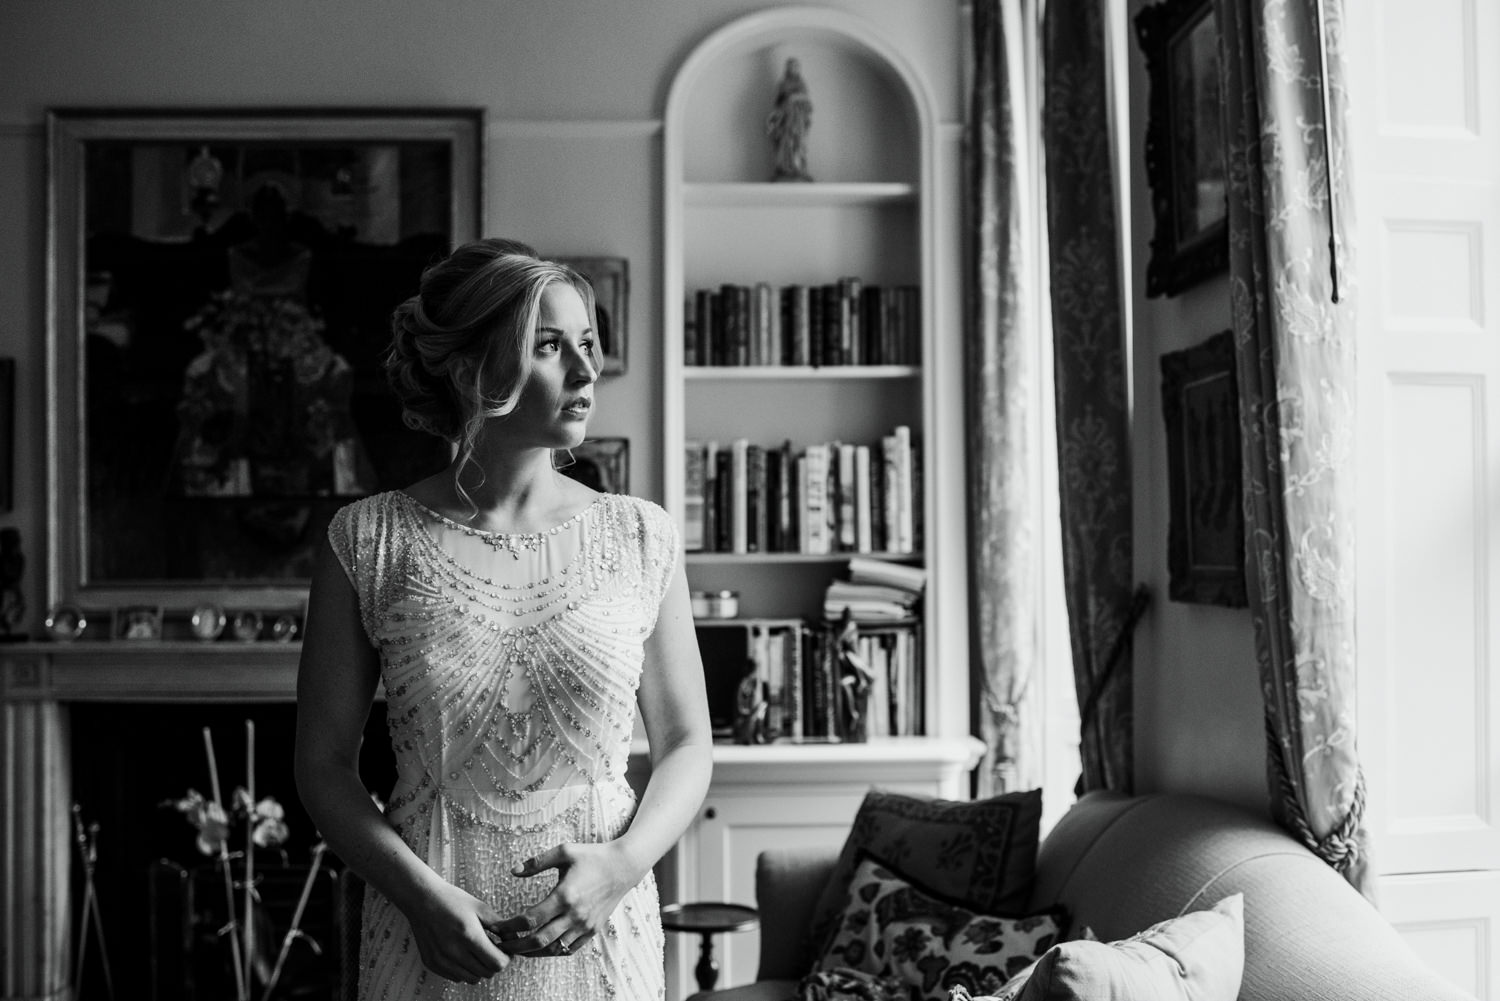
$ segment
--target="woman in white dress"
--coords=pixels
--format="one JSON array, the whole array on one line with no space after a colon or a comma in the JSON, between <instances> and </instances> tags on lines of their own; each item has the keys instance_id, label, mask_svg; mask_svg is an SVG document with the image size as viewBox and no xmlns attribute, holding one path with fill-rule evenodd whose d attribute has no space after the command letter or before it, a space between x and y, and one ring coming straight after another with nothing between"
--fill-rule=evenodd
<instances>
[{"instance_id":1,"label":"woman in white dress","mask_svg":"<svg viewBox=\"0 0 1500 1001\"><path fill-rule=\"evenodd\" d=\"M591 288L573 271L492 239L466 245L424 274L420 293L397 310L388 368L410 424L453 441L457 456L445 471L409 487L358 500L334 517L315 572L298 680L297 781L303 801L333 851L368 882L361 932L361 999L655 999L663 996L662 930L652 867L683 833L704 798L711 771L710 726L677 531L666 511L644 500L596 492L556 472L553 455L583 441L599 367ZM356 770L363 730L378 683L383 683L398 778L383 814L372 801ZM649 741L652 771L639 803L624 778L637 707Z\"/></svg>"}]
</instances>

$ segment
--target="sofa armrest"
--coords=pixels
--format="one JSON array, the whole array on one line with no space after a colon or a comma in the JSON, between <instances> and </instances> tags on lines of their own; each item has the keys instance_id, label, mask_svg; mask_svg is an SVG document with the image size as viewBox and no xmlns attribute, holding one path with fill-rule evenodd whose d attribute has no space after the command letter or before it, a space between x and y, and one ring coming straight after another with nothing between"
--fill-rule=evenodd
<instances>
[{"instance_id":1,"label":"sofa armrest","mask_svg":"<svg viewBox=\"0 0 1500 1001\"><path fill-rule=\"evenodd\" d=\"M784 979L799 980L810 971L814 958L814 944L807 940L814 908L838 858L839 848L822 848L768 850L758 855L756 873L756 900L759 911L760 957L757 978L761 980Z\"/></svg>"}]
</instances>

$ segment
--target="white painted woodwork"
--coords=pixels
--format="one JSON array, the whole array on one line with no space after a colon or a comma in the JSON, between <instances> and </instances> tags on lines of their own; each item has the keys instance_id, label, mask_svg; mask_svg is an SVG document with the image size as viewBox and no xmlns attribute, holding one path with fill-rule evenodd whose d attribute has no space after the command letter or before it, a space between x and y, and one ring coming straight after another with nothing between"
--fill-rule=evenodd
<instances>
[{"instance_id":1,"label":"white painted woodwork","mask_svg":"<svg viewBox=\"0 0 1500 1001\"><path fill-rule=\"evenodd\" d=\"M1407 944L1431 966L1461 988L1481 998L1500 997L1500 873L1453 872L1386 876L1380 884L1381 906Z\"/></svg>"},{"instance_id":2,"label":"white painted woodwork","mask_svg":"<svg viewBox=\"0 0 1500 1001\"><path fill-rule=\"evenodd\" d=\"M954 177L938 176L938 117L929 84L911 63L900 40L887 39L864 17L827 8L790 6L759 11L729 23L697 44L673 75L663 119L663 433L664 505L681 520L685 440L748 438L751 442L876 441L896 423L908 423L922 438L925 545L921 558L929 570L925 659L928 734L957 736L967 731L967 616L963 492L954 488L963 474L961 339L938 333L958 329L959 305L957 226L939 226L939 210L957 220ZM688 371L683 361L684 300L694 290L726 283L822 284L847 274L878 284L918 284L922 289L921 366L909 379L883 369L821 377L764 370L721 376ZM734 587L744 614L786 614L795 602L807 608L842 560L692 558L688 575L694 588ZM798 57L817 110L807 140L813 184L773 184L764 123L787 57Z\"/></svg>"},{"instance_id":3,"label":"white painted woodwork","mask_svg":"<svg viewBox=\"0 0 1500 1001\"><path fill-rule=\"evenodd\" d=\"M1500 7L1485 0L1380 0L1344 6L1346 48L1351 74L1353 200L1358 226L1350 260L1359 292L1358 607L1360 753L1367 773L1380 907L1411 945L1437 969L1481 998L1500 997L1494 961L1500 892L1500 621L1500 533L1492 528L1500 511L1500 201L1500 78L1492 71L1500 52Z\"/></svg>"}]
</instances>

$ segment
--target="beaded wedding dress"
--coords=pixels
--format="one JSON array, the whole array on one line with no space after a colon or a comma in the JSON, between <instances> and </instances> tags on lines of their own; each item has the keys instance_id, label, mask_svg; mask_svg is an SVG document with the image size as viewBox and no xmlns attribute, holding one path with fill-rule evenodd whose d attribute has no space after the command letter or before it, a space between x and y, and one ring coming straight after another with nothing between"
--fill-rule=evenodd
<instances>
[{"instance_id":1,"label":"beaded wedding dress","mask_svg":"<svg viewBox=\"0 0 1500 1001\"><path fill-rule=\"evenodd\" d=\"M402 491L362 499L337 512L329 538L356 591L364 629L379 652L398 778L385 811L397 832L437 873L511 917L546 895L556 883L556 870L521 879L509 871L518 863L560 843L603 842L622 834L634 813L635 797L625 778L644 649L677 558L677 532L667 513L649 501L603 494L580 513L542 534L516 535L476 531L427 509ZM650 873L626 895L605 928L568 957L515 957L506 970L477 986L455 983L425 971L403 914L373 889L367 891L362 920L359 996L364 1001L427 999L612 999L649 1001L664 996L663 940L655 880Z\"/></svg>"}]
</instances>

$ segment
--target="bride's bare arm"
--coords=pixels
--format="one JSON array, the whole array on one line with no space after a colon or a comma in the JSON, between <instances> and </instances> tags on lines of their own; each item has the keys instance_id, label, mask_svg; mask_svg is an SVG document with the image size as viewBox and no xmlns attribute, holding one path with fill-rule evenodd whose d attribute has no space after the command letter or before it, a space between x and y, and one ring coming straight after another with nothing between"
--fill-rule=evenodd
<instances>
[{"instance_id":1,"label":"bride's bare arm","mask_svg":"<svg viewBox=\"0 0 1500 1001\"><path fill-rule=\"evenodd\" d=\"M694 628L685 573L680 558L658 614L657 625L645 648L646 665L637 699L650 748L652 771L631 828L618 840L644 870L651 867L675 844L693 820L707 792L712 770L712 736L703 669Z\"/></svg>"},{"instance_id":2,"label":"bride's bare arm","mask_svg":"<svg viewBox=\"0 0 1500 1001\"><path fill-rule=\"evenodd\" d=\"M508 961L484 932L484 925L499 918L490 906L443 880L414 853L376 807L358 772L358 759L365 726L379 678L379 660L362 627L355 592L327 541L320 550L314 575L298 675L295 774L301 800L332 850L409 918L423 963L433 972L449 979L472 984L501 970Z\"/></svg>"}]
</instances>

